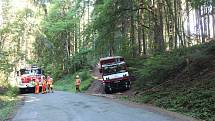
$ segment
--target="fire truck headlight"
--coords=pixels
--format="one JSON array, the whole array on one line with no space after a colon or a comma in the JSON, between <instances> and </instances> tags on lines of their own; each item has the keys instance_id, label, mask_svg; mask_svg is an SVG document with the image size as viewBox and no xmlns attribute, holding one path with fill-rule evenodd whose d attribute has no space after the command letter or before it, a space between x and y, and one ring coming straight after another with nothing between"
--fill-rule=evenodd
<instances>
[{"instance_id":1,"label":"fire truck headlight","mask_svg":"<svg viewBox=\"0 0 215 121\"><path fill-rule=\"evenodd\" d=\"M30 84L33 85L35 84L34 81L30 81Z\"/></svg>"}]
</instances>

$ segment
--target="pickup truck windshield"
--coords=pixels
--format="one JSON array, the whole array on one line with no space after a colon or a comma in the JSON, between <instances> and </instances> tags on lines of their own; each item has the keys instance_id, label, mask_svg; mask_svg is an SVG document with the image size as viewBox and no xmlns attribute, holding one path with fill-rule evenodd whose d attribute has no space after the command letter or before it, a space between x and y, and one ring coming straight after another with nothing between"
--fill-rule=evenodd
<instances>
[{"instance_id":1,"label":"pickup truck windshield","mask_svg":"<svg viewBox=\"0 0 215 121\"><path fill-rule=\"evenodd\" d=\"M126 72L126 65L124 64L121 64L117 65L111 65L103 67L103 73L104 75L108 75L120 73Z\"/></svg>"}]
</instances>

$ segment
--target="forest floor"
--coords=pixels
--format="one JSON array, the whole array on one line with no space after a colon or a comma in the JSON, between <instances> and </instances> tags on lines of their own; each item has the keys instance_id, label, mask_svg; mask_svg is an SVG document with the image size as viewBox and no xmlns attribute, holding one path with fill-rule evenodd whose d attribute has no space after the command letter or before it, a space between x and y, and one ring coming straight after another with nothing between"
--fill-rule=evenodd
<instances>
[{"instance_id":1,"label":"forest floor","mask_svg":"<svg viewBox=\"0 0 215 121\"><path fill-rule=\"evenodd\" d=\"M94 80L91 85L87 90L86 93L93 94L104 94L104 91L102 85L102 76L99 72L98 67L94 67L91 74Z\"/></svg>"}]
</instances>

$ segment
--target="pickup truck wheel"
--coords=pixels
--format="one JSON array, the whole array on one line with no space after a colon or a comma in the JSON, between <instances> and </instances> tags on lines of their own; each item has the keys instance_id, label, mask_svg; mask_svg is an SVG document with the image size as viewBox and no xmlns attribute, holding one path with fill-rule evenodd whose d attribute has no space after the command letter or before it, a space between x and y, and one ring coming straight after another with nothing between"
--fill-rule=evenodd
<instances>
[{"instance_id":1,"label":"pickup truck wheel","mask_svg":"<svg viewBox=\"0 0 215 121\"><path fill-rule=\"evenodd\" d=\"M129 84L127 88L128 89L132 88L131 87L131 84Z\"/></svg>"},{"instance_id":2,"label":"pickup truck wheel","mask_svg":"<svg viewBox=\"0 0 215 121\"><path fill-rule=\"evenodd\" d=\"M106 88L105 89L105 93L107 94L111 94L112 92L112 90L108 87Z\"/></svg>"}]
</instances>

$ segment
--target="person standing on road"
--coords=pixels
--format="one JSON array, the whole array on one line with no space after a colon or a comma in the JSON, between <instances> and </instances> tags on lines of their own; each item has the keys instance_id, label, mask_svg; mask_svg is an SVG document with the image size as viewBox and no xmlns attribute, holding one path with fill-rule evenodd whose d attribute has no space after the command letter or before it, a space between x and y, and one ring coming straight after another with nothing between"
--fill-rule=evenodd
<instances>
[{"instance_id":1,"label":"person standing on road","mask_svg":"<svg viewBox=\"0 0 215 121\"><path fill-rule=\"evenodd\" d=\"M48 90L49 94L51 91L53 94L53 79L49 76L48 75L47 82L48 86Z\"/></svg>"},{"instance_id":2,"label":"person standing on road","mask_svg":"<svg viewBox=\"0 0 215 121\"><path fill-rule=\"evenodd\" d=\"M36 79L35 82L35 94L38 94L39 92L39 79Z\"/></svg>"},{"instance_id":3,"label":"person standing on road","mask_svg":"<svg viewBox=\"0 0 215 121\"><path fill-rule=\"evenodd\" d=\"M47 83L45 78L44 77L42 84L42 94L45 94L46 92L46 87Z\"/></svg>"},{"instance_id":4,"label":"person standing on road","mask_svg":"<svg viewBox=\"0 0 215 121\"><path fill-rule=\"evenodd\" d=\"M80 75L76 75L75 84L76 88L76 92L80 92L80 88L81 80L79 76Z\"/></svg>"}]
</instances>

